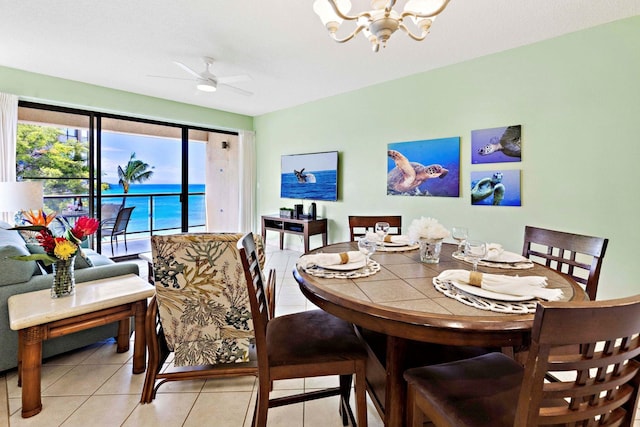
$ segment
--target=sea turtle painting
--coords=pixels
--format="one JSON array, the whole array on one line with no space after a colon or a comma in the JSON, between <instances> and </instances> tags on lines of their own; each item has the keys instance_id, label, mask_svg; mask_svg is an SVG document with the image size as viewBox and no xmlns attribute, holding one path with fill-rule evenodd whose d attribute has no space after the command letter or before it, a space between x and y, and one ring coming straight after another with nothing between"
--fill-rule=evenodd
<instances>
[{"instance_id":1,"label":"sea turtle painting","mask_svg":"<svg viewBox=\"0 0 640 427\"><path fill-rule=\"evenodd\" d=\"M484 178L472 184L471 196L472 200L472 204L476 204L480 201L484 200L493 195L492 205L496 206L500 204L504 198L506 188L502 182L503 178L503 174L500 172L495 172L492 176Z\"/></svg>"},{"instance_id":2,"label":"sea turtle painting","mask_svg":"<svg viewBox=\"0 0 640 427\"><path fill-rule=\"evenodd\" d=\"M478 154L482 156L486 156L501 151L505 156L521 158L521 125L515 126L508 126L500 137L501 138L495 137L491 138L490 142L479 149Z\"/></svg>"},{"instance_id":3,"label":"sea turtle painting","mask_svg":"<svg viewBox=\"0 0 640 427\"><path fill-rule=\"evenodd\" d=\"M395 166L392 170L388 172L387 183L387 194L400 194L423 195L418 187L430 178L444 178L449 171L439 164L434 164L426 166L416 162L411 162L402 154L395 150L388 150L388 156L395 162Z\"/></svg>"}]
</instances>

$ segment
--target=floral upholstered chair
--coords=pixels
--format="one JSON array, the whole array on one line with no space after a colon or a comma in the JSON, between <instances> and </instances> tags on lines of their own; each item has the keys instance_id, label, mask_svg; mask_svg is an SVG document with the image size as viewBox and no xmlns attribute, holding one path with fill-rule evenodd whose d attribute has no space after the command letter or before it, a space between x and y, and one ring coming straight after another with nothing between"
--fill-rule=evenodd
<instances>
[{"instance_id":1,"label":"floral upholstered chair","mask_svg":"<svg viewBox=\"0 0 640 427\"><path fill-rule=\"evenodd\" d=\"M252 356L254 335L250 304L242 265L236 245L242 234L189 233L165 236L152 236L151 240L156 293L149 306L145 326L149 351L149 362L140 402L147 403L152 401L159 386L168 381L199 379L223 376L257 375L257 365ZM273 271L269 279L271 285L269 305L273 308L275 277ZM257 235L256 240L261 264L264 265L264 251L261 238ZM173 367L159 373L170 353L174 354Z\"/></svg>"}]
</instances>

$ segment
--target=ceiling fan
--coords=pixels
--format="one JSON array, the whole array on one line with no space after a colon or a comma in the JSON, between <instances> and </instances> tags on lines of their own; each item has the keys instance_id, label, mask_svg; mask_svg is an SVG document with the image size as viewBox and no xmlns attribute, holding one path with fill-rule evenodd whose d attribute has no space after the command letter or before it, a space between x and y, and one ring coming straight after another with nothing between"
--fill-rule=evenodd
<instances>
[{"instance_id":1,"label":"ceiling fan","mask_svg":"<svg viewBox=\"0 0 640 427\"><path fill-rule=\"evenodd\" d=\"M191 80L197 82L196 89L207 92L215 92L219 86L223 87L239 94L249 96L253 94L253 93L231 85L228 83L237 83L251 80L250 76L246 75L240 75L219 77L215 75L210 71L214 61L213 58L204 56L202 59L205 65L205 71L199 72L178 61L173 61L175 64L188 73L192 75L192 78L188 79L165 76L150 76L153 77L168 78L184 80Z\"/></svg>"}]
</instances>

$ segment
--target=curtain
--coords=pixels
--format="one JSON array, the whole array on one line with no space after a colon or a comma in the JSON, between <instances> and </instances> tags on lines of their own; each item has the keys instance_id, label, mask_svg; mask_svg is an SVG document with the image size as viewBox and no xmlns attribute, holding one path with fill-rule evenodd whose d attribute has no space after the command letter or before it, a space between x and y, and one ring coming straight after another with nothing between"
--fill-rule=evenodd
<instances>
[{"instance_id":1,"label":"curtain","mask_svg":"<svg viewBox=\"0 0 640 427\"><path fill-rule=\"evenodd\" d=\"M5 182L16 182L16 149L18 106L18 96L0 92L0 181ZM10 213L2 212L0 215L0 220L7 222L12 222L13 220Z\"/></svg>"},{"instance_id":2,"label":"curtain","mask_svg":"<svg viewBox=\"0 0 640 427\"><path fill-rule=\"evenodd\" d=\"M245 232L252 231L257 231L255 224L256 212L256 170L255 147L255 132L251 131L240 131L239 136L240 153L239 164L239 186L240 192L238 212L239 217L238 221L241 231Z\"/></svg>"}]
</instances>

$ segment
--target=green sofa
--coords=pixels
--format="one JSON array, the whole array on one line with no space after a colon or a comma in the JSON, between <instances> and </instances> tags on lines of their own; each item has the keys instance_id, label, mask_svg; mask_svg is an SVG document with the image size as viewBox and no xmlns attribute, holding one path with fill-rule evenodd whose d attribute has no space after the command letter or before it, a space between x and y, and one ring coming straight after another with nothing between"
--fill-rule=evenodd
<instances>
[{"instance_id":1,"label":"green sofa","mask_svg":"<svg viewBox=\"0 0 640 427\"><path fill-rule=\"evenodd\" d=\"M8 300L11 295L52 288L52 277L41 269L34 261L20 261L9 258L16 255L29 255L29 250L38 251L36 245L27 243L18 231L8 229L10 225L0 220L0 372L15 368L17 364L18 333L9 328ZM129 274L139 274L138 265L134 263L115 263L108 258L90 249L83 249L84 254L90 261L80 256L76 257L75 279L77 283ZM66 336L44 341L43 346L43 358L49 357L86 346L117 335L117 322L110 324L78 332Z\"/></svg>"}]
</instances>

